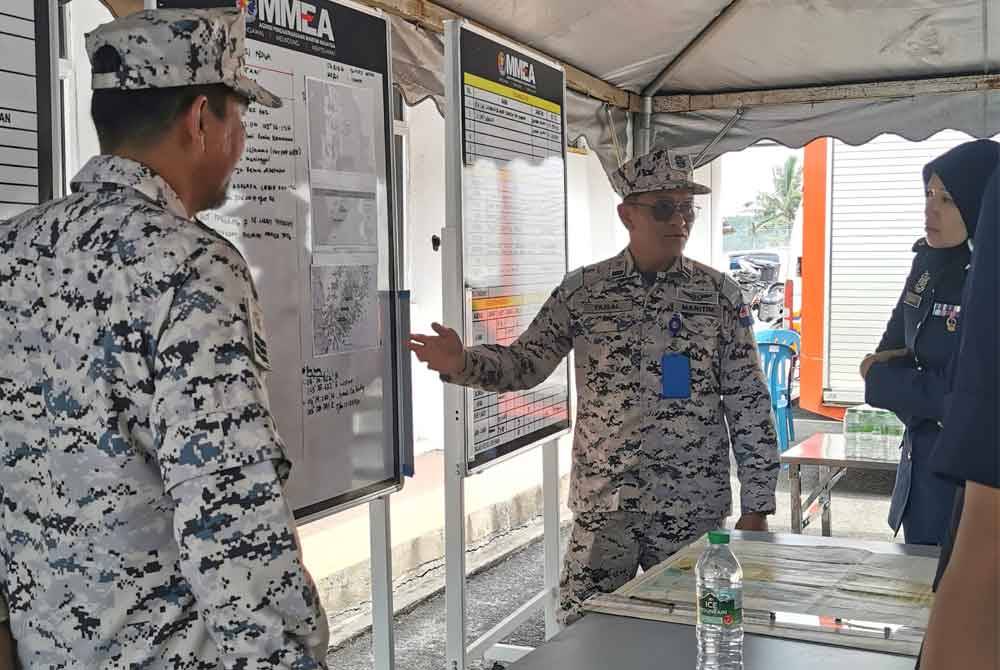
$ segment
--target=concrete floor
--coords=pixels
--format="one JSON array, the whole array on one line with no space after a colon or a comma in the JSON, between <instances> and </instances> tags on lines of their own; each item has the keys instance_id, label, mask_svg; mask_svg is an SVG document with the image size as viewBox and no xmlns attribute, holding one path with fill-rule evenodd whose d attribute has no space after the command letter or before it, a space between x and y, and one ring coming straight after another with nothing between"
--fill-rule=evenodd
<instances>
[{"instance_id":1,"label":"concrete floor","mask_svg":"<svg viewBox=\"0 0 1000 670\"><path fill-rule=\"evenodd\" d=\"M470 640L482 634L539 591L543 583L542 571L543 549L540 540L528 545L498 564L470 578L468 582L468 616ZM833 502L833 534L876 540L893 541L891 532L885 524L894 473L873 472L869 473L849 473L836 487ZM400 670L441 670L445 668L445 607L443 591L396 617L396 667ZM331 670L365 670L373 667L370 634L365 633L330 653L328 660ZM544 640L543 617L539 614L504 642L535 647ZM789 504L787 472L783 472L778 487L778 512L771 520L771 529L780 532L789 531ZM840 424L807 420L797 422L797 442L816 432L839 432ZM817 479L811 467L803 470L803 490L807 492ZM818 522L816 527L807 529L807 534L819 534ZM482 664L473 664L472 669L481 670ZM564 527L563 542L567 533Z\"/></svg>"}]
</instances>

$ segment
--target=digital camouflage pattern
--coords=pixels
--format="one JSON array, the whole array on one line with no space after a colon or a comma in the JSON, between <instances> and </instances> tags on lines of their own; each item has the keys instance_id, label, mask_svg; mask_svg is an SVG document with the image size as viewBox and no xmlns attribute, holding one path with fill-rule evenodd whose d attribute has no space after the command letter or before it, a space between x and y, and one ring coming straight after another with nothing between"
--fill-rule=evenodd
<instances>
[{"instance_id":1,"label":"digital camouflage pattern","mask_svg":"<svg viewBox=\"0 0 1000 670\"><path fill-rule=\"evenodd\" d=\"M499 393L530 388L544 381L571 350L575 352L576 415L569 503L576 516L623 511L682 521L665 541L689 541L698 536L684 537L681 525L726 518L732 505L729 460L730 442L738 465L743 513L774 513L779 458L767 387L763 377L748 310L743 303L738 285L724 274L682 256L670 271L658 273L652 287L645 284L628 249L614 258L571 272L551 295L528 328L511 346L484 345L467 348L464 371L443 380ZM662 399L661 358L670 352L686 355L690 362L691 392L690 399ZM571 580L594 581L573 571L578 564L571 548L565 566ZM573 599L564 587L564 606ZM677 335L670 333L673 319Z\"/></svg>"},{"instance_id":2,"label":"digital camouflage pattern","mask_svg":"<svg viewBox=\"0 0 1000 670\"><path fill-rule=\"evenodd\" d=\"M638 157L626 163L609 176L613 187L622 198L635 194L655 191L685 189L696 195L708 194L712 189L693 181L693 166L688 156L675 153L667 149L658 149Z\"/></svg>"},{"instance_id":3,"label":"digital camouflage pattern","mask_svg":"<svg viewBox=\"0 0 1000 670\"><path fill-rule=\"evenodd\" d=\"M612 593L635 577L638 565L646 572L706 533L721 527L723 519L687 519L665 514L647 514L618 511L609 512L584 513L576 515L565 555L565 567L561 577L559 618L565 626L571 624L580 617L583 603L596 593Z\"/></svg>"},{"instance_id":4,"label":"digital camouflage pattern","mask_svg":"<svg viewBox=\"0 0 1000 670\"><path fill-rule=\"evenodd\" d=\"M118 71L110 73L93 73L91 88L131 90L199 85L224 84L249 99L269 107L280 107L283 101L247 76L245 70L245 17L234 7L221 9L166 9L141 11L103 25L86 35L86 48L92 64L97 51L104 47L114 48L120 59Z\"/></svg>"},{"instance_id":5,"label":"digital camouflage pattern","mask_svg":"<svg viewBox=\"0 0 1000 670\"><path fill-rule=\"evenodd\" d=\"M292 517L281 488L289 467L269 409L262 369L248 323L257 304L249 271L238 251L214 231L189 218L179 197L163 179L138 163L119 157L97 156L74 178L73 195L41 206L0 225L0 581L22 665L31 668L321 668L327 640L326 622L315 587L304 567Z\"/></svg>"},{"instance_id":6,"label":"digital camouflage pattern","mask_svg":"<svg viewBox=\"0 0 1000 670\"><path fill-rule=\"evenodd\" d=\"M532 323L511 346L483 345L467 348L465 370L445 380L498 393L530 388L544 381L571 349L575 351L577 404L570 503L575 513L622 510L694 518L724 518L731 507L728 453L731 439L742 485L741 504L743 512L773 513L778 469L776 438L771 416L770 401L751 328L740 321L741 300L738 284L721 273L682 256L672 271L659 273L653 287L646 287L627 250L612 259L571 272L547 300ZM691 398L675 400L661 398L660 358L666 353L687 354L691 367ZM676 314L682 323L676 337L671 334L669 323Z\"/></svg>"}]
</instances>

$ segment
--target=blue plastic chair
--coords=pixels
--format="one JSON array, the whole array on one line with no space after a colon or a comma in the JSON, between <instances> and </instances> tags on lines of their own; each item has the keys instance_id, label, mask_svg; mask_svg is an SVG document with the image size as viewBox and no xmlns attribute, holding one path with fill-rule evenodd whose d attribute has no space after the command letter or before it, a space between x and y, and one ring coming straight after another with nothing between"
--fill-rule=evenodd
<instances>
[{"instance_id":1,"label":"blue plastic chair","mask_svg":"<svg viewBox=\"0 0 1000 670\"><path fill-rule=\"evenodd\" d=\"M801 346L801 337L796 331L779 329L762 331L756 334L756 339L764 373L771 398L771 404L775 419L780 451L784 452L795 438L792 411L791 391L792 381Z\"/></svg>"}]
</instances>

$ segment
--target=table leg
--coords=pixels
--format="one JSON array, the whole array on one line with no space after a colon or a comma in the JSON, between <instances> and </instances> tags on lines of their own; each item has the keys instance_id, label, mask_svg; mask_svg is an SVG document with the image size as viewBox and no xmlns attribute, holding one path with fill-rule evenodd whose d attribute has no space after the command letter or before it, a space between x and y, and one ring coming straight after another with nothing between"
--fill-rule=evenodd
<instances>
[{"instance_id":1,"label":"table leg","mask_svg":"<svg viewBox=\"0 0 1000 670\"><path fill-rule=\"evenodd\" d=\"M789 466L790 496L791 532L798 534L802 534L802 515L800 465L792 462Z\"/></svg>"},{"instance_id":2,"label":"table leg","mask_svg":"<svg viewBox=\"0 0 1000 670\"><path fill-rule=\"evenodd\" d=\"M832 477L833 469L825 466L820 469L821 476L821 480L825 482L825 488L821 498L822 512L821 530L824 537L828 537L832 536L832 490L834 482Z\"/></svg>"}]
</instances>

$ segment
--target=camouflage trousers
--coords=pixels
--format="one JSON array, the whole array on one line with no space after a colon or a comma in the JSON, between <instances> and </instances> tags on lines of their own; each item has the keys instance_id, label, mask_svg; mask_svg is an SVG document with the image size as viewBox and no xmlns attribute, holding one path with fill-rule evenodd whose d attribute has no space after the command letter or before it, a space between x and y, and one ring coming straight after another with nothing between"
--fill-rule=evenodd
<instances>
[{"instance_id":1,"label":"camouflage trousers","mask_svg":"<svg viewBox=\"0 0 1000 670\"><path fill-rule=\"evenodd\" d=\"M560 583L560 623L568 625L580 619L582 603L596 593L609 593L615 591L636 576L639 566L645 571L656 565L709 531L722 526L723 519L690 520L664 515L654 515L635 512L616 511L578 514L575 519L565 556Z\"/></svg>"}]
</instances>

